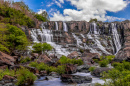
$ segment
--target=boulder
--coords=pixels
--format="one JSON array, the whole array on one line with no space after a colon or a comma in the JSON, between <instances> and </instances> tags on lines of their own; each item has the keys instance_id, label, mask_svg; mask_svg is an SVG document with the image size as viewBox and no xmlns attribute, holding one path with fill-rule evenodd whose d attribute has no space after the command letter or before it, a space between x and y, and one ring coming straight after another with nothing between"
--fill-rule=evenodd
<instances>
[{"instance_id":1,"label":"boulder","mask_svg":"<svg viewBox=\"0 0 130 86\"><path fill-rule=\"evenodd\" d=\"M48 75L51 76L55 78L59 78L59 74L55 72L52 72Z\"/></svg>"},{"instance_id":2,"label":"boulder","mask_svg":"<svg viewBox=\"0 0 130 86\"><path fill-rule=\"evenodd\" d=\"M87 76L83 76L73 75L72 75L65 74L61 75L61 78L62 82L73 83L79 83L77 84L86 83L91 83L92 82L92 78Z\"/></svg>"},{"instance_id":3,"label":"boulder","mask_svg":"<svg viewBox=\"0 0 130 86\"><path fill-rule=\"evenodd\" d=\"M78 57L79 55L77 51L75 51L73 52L67 56L67 57L72 59Z\"/></svg>"},{"instance_id":4,"label":"boulder","mask_svg":"<svg viewBox=\"0 0 130 86\"><path fill-rule=\"evenodd\" d=\"M16 79L15 78L11 76L6 75L2 78L2 82L3 81L6 83L8 83L16 81Z\"/></svg>"},{"instance_id":5,"label":"boulder","mask_svg":"<svg viewBox=\"0 0 130 86\"><path fill-rule=\"evenodd\" d=\"M40 76L46 76L47 75L47 71L41 71L39 72Z\"/></svg>"},{"instance_id":6,"label":"boulder","mask_svg":"<svg viewBox=\"0 0 130 86\"><path fill-rule=\"evenodd\" d=\"M88 73L90 71L88 69L91 67L88 65L82 65L77 67L77 72L81 72Z\"/></svg>"},{"instance_id":7,"label":"boulder","mask_svg":"<svg viewBox=\"0 0 130 86\"><path fill-rule=\"evenodd\" d=\"M43 54L41 55L40 55L37 61L38 62L40 63L41 62L48 64L52 63L51 62L51 60L47 55Z\"/></svg>"},{"instance_id":8,"label":"boulder","mask_svg":"<svg viewBox=\"0 0 130 86\"><path fill-rule=\"evenodd\" d=\"M77 66L72 64L68 64L66 65L66 69L65 69L67 74L71 74L76 73Z\"/></svg>"},{"instance_id":9,"label":"boulder","mask_svg":"<svg viewBox=\"0 0 130 86\"><path fill-rule=\"evenodd\" d=\"M31 60L32 59L33 60L37 58L38 58L39 54L37 53L33 53L31 54L32 56Z\"/></svg>"},{"instance_id":10,"label":"boulder","mask_svg":"<svg viewBox=\"0 0 130 86\"><path fill-rule=\"evenodd\" d=\"M11 66L13 66L15 61L15 59L13 57L6 54L0 51L0 66L6 65Z\"/></svg>"},{"instance_id":11,"label":"boulder","mask_svg":"<svg viewBox=\"0 0 130 86\"><path fill-rule=\"evenodd\" d=\"M2 66L0 66L0 69L5 69L9 67L6 65Z\"/></svg>"},{"instance_id":12,"label":"boulder","mask_svg":"<svg viewBox=\"0 0 130 86\"><path fill-rule=\"evenodd\" d=\"M109 72L107 71L111 70L111 68L103 67L101 68L97 68L91 73L92 75L97 77L101 77L101 73L105 72Z\"/></svg>"}]
</instances>

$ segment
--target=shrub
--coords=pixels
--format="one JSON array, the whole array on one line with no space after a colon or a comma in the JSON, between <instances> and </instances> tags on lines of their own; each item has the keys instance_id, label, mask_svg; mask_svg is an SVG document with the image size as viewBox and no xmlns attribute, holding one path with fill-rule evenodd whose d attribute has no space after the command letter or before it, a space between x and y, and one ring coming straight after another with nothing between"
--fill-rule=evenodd
<instances>
[{"instance_id":1,"label":"shrub","mask_svg":"<svg viewBox=\"0 0 130 86\"><path fill-rule=\"evenodd\" d=\"M108 60L103 60L99 62L100 67L107 67L108 63Z\"/></svg>"},{"instance_id":2,"label":"shrub","mask_svg":"<svg viewBox=\"0 0 130 86\"><path fill-rule=\"evenodd\" d=\"M43 15L37 14L35 14L35 17L40 21L42 21L45 22L49 20L47 18L42 16Z\"/></svg>"},{"instance_id":3,"label":"shrub","mask_svg":"<svg viewBox=\"0 0 130 86\"><path fill-rule=\"evenodd\" d=\"M64 74L65 72L65 65L59 65L56 70L56 72L60 74Z\"/></svg>"},{"instance_id":4,"label":"shrub","mask_svg":"<svg viewBox=\"0 0 130 86\"><path fill-rule=\"evenodd\" d=\"M97 67L90 67L89 70L90 72L95 71L93 70Z\"/></svg>"},{"instance_id":5,"label":"shrub","mask_svg":"<svg viewBox=\"0 0 130 86\"><path fill-rule=\"evenodd\" d=\"M33 52L38 53L42 53L43 52L52 50L53 48L50 44L44 43L35 43L33 46L33 50L34 48Z\"/></svg>"},{"instance_id":6,"label":"shrub","mask_svg":"<svg viewBox=\"0 0 130 86\"><path fill-rule=\"evenodd\" d=\"M31 58L27 57L25 58L21 58L20 64L21 63L25 63L31 61Z\"/></svg>"},{"instance_id":7,"label":"shrub","mask_svg":"<svg viewBox=\"0 0 130 86\"><path fill-rule=\"evenodd\" d=\"M81 51L79 52L84 53L84 50L82 49L79 50Z\"/></svg>"},{"instance_id":8,"label":"shrub","mask_svg":"<svg viewBox=\"0 0 130 86\"><path fill-rule=\"evenodd\" d=\"M26 84L27 82L28 85L32 85L36 79L36 76L31 72L27 69L26 68L22 68L20 69L16 72L17 76L17 80L18 80L16 84L18 85L22 85L21 86Z\"/></svg>"},{"instance_id":9,"label":"shrub","mask_svg":"<svg viewBox=\"0 0 130 86\"><path fill-rule=\"evenodd\" d=\"M2 79L5 75L14 76L15 75L15 71L13 70L6 69L4 70L0 70L0 80L2 80Z\"/></svg>"}]
</instances>

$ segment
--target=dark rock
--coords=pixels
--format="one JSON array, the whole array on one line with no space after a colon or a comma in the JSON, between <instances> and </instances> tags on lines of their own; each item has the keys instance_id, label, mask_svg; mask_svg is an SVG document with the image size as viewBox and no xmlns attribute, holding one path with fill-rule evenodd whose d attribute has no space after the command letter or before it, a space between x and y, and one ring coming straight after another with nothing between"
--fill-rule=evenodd
<instances>
[{"instance_id":1,"label":"dark rock","mask_svg":"<svg viewBox=\"0 0 130 86\"><path fill-rule=\"evenodd\" d=\"M47 75L47 71L40 71L39 75L40 74L42 76L46 76Z\"/></svg>"},{"instance_id":2,"label":"dark rock","mask_svg":"<svg viewBox=\"0 0 130 86\"><path fill-rule=\"evenodd\" d=\"M90 71L88 69L91 67L87 65L82 65L77 67L77 72L81 72L88 73Z\"/></svg>"},{"instance_id":3,"label":"dark rock","mask_svg":"<svg viewBox=\"0 0 130 86\"><path fill-rule=\"evenodd\" d=\"M30 55L32 55L31 59L33 60L37 58L38 58L39 54L37 53L33 53Z\"/></svg>"},{"instance_id":4,"label":"dark rock","mask_svg":"<svg viewBox=\"0 0 130 86\"><path fill-rule=\"evenodd\" d=\"M6 65L2 66L0 66L0 69L5 69L9 67Z\"/></svg>"},{"instance_id":5,"label":"dark rock","mask_svg":"<svg viewBox=\"0 0 130 86\"><path fill-rule=\"evenodd\" d=\"M37 61L38 62L40 63L41 62L48 64L52 63L51 60L47 55L43 54L41 55L40 55Z\"/></svg>"},{"instance_id":6,"label":"dark rock","mask_svg":"<svg viewBox=\"0 0 130 86\"><path fill-rule=\"evenodd\" d=\"M91 73L92 75L97 77L101 77L101 75L100 74L104 72L109 72L107 71L111 70L111 68L103 67L101 68L97 68Z\"/></svg>"},{"instance_id":7,"label":"dark rock","mask_svg":"<svg viewBox=\"0 0 130 86\"><path fill-rule=\"evenodd\" d=\"M83 76L71 75L63 74L62 76L61 74L61 79L63 82L72 83L79 83L77 84L86 83L91 83L92 79L92 78L87 76Z\"/></svg>"},{"instance_id":8,"label":"dark rock","mask_svg":"<svg viewBox=\"0 0 130 86\"><path fill-rule=\"evenodd\" d=\"M54 78L55 77L49 76L48 76L44 79L46 80L50 80Z\"/></svg>"},{"instance_id":9,"label":"dark rock","mask_svg":"<svg viewBox=\"0 0 130 86\"><path fill-rule=\"evenodd\" d=\"M15 78L11 76L5 75L2 80L3 81L6 83L12 82L16 79Z\"/></svg>"},{"instance_id":10,"label":"dark rock","mask_svg":"<svg viewBox=\"0 0 130 86\"><path fill-rule=\"evenodd\" d=\"M72 64L68 64L66 65L66 69L65 69L67 74L71 74L76 73L77 66Z\"/></svg>"}]
</instances>

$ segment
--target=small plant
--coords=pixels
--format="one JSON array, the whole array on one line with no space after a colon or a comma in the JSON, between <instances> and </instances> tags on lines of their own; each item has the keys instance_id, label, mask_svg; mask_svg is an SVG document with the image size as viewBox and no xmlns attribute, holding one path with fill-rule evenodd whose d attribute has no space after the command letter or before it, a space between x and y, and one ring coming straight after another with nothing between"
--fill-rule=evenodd
<instances>
[{"instance_id":1,"label":"small plant","mask_svg":"<svg viewBox=\"0 0 130 86\"><path fill-rule=\"evenodd\" d=\"M96 67L90 67L89 70L90 72L94 71Z\"/></svg>"},{"instance_id":2,"label":"small plant","mask_svg":"<svg viewBox=\"0 0 130 86\"><path fill-rule=\"evenodd\" d=\"M57 68L56 72L60 74L64 74L65 72L65 66L63 65L59 65Z\"/></svg>"},{"instance_id":3,"label":"small plant","mask_svg":"<svg viewBox=\"0 0 130 86\"><path fill-rule=\"evenodd\" d=\"M27 69L22 67L21 69L20 69L16 72L17 76L17 80L18 80L16 84L17 85L19 85L24 86L25 84L32 85L36 79L36 76L31 72Z\"/></svg>"},{"instance_id":4,"label":"small plant","mask_svg":"<svg viewBox=\"0 0 130 86\"><path fill-rule=\"evenodd\" d=\"M79 50L81 51L79 52L84 53L84 50L82 49Z\"/></svg>"},{"instance_id":5,"label":"small plant","mask_svg":"<svg viewBox=\"0 0 130 86\"><path fill-rule=\"evenodd\" d=\"M107 67L108 63L108 60L103 60L99 62L100 67Z\"/></svg>"},{"instance_id":6,"label":"small plant","mask_svg":"<svg viewBox=\"0 0 130 86\"><path fill-rule=\"evenodd\" d=\"M25 63L31 61L31 58L28 57L24 58L22 56L20 63Z\"/></svg>"}]
</instances>

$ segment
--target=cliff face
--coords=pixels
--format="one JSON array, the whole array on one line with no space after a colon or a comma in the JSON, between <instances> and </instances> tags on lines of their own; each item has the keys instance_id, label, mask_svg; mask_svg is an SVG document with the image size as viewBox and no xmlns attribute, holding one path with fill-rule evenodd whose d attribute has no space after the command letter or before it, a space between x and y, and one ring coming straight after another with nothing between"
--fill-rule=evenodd
<instances>
[{"instance_id":1,"label":"cliff face","mask_svg":"<svg viewBox=\"0 0 130 86\"><path fill-rule=\"evenodd\" d=\"M25 30L26 34L32 38L32 41L47 42L52 42L62 46L58 48L65 48L68 52L84 50L91 53L98 53L101 55L110 55L115 54L116 56L116 58L126 59L130 57L130 23L121 22L111 23L100 23L102 22L94 23L89 23L85 21L72 21L64 22L60 21L54 22L56 21L52 21L48 22L44 22L41 26L42 29L45 29L40 31L39 33L39 29L30 28L27 32L25 28ZM36 34L36 37L32 36L32 34ZM47 40L48 38L49 40L49 41ZM35 40L36 39L38 40Z\"/></svg>"}]
</instances>

